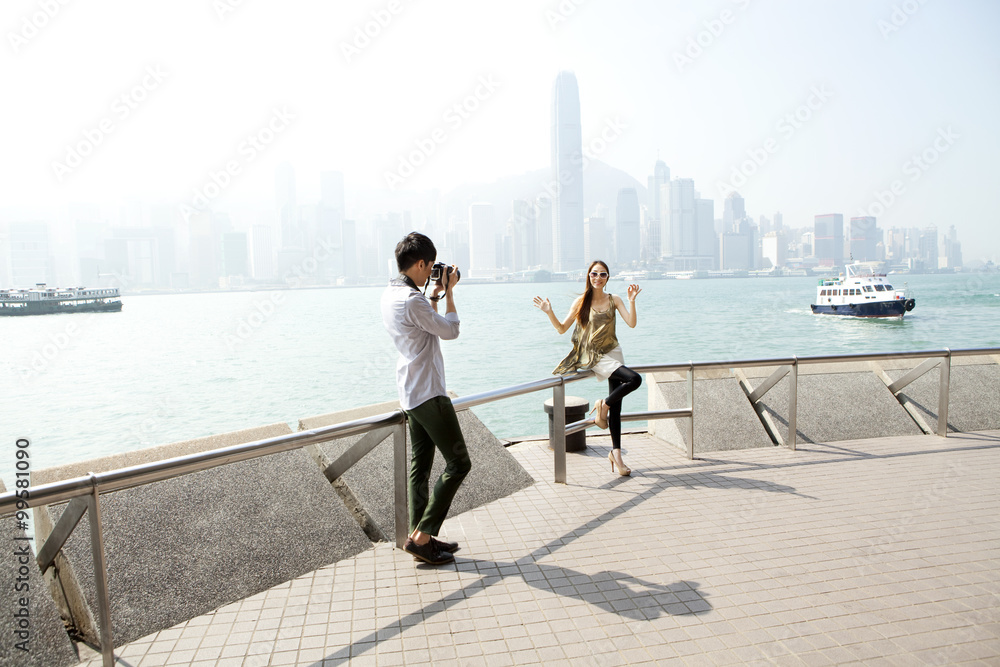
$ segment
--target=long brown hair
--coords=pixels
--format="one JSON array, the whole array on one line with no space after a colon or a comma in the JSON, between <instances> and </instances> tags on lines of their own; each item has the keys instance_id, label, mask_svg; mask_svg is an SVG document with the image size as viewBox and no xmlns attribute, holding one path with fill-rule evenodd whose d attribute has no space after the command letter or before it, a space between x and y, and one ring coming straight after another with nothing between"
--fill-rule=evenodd
<instances>
[{"instance_id":1,"label":"long brown hair","mask_svg":"<svg viewBox=\"0 0 1000 667\"><path fill-rule=\"evenodd\" d=\"M608 272L610 279L610 270L607 264L601 260L593 260L585 275L586 288L580 308L577 314L577 321L583 326L588 325L593 295L593 286L589 276L595 265L600 265L604 267L604 271Z\"/></svg>"}]
</instances>

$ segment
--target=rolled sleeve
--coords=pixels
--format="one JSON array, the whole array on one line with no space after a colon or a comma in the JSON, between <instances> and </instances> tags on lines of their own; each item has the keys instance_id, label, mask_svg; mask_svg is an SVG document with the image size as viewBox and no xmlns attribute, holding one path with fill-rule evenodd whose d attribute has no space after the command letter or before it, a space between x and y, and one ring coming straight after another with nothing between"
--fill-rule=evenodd
<instances>
[{"instance_id":1,"label":"rolled sleeve","mask_svg":"<svg viewBox=\"0 0 1000 667\"><path fill-rule=\"evenodd\" d=\"M444 340L452 340L458 337L460 330L460 321L456 312L450 312L442 316L435 311L428 301L422 298L412 298L407 301L407 310L413 325Z\"/></svg>"}]
</instances>

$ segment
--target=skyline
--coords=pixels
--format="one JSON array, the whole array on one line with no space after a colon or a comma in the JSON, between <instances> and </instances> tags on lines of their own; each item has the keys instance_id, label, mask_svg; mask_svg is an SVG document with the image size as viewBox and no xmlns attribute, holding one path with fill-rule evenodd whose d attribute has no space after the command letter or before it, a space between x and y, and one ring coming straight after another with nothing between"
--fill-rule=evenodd
<instances>
[{"instance_id":1,"label":"skyline","mask_svg":"<svg viewBox=\"0 0 1000 667\"><path fill-rule=\"evenodd\" d=\"M573 70L579 83L583 143L602 150L594 156L645 184L657 159L664 160L674 178L693 178L699 192L721 211L727 184L740 192L753 215L782 213L790 226L809 224L817 214L837 212L848 218L875 212L880 227L956 226L967 241L967 259L995 259L1000 249L1000 227L983 194L992 184L1000 138L994 119L1000 109L1000 50L987 31L998 24L1000 9L990 3L850 2L801 6L791 3L720 2L683 9L639 1L617 6L572 2L473 7L451 2L432 7L396 1L333 9L294 2L278 8L244 3L183 2L167 7L136 7L117 1L61 6L25 43L13 43L40 5L19 0L8 7L1 81L27 101L8 109L8 158L3 165L3 219L23 209L56 210L75 202L116 202L128 197L185 205L232 161L238 169L217 201L220 208L274 204L274 170L282 161L294 164L299 177L299 201L318 200L320 171L343 171L348 208L361 199L382 199L388 210L435 187L445 193L467 182L485 182L550 166L551 85L559 70ZM65 162L67 148L101 132L98 146L59 181L52 162ZM409 162L412 169L390 194L386 180ZM612 142L599 141L609 121L623 129ZM376 34L366 43L357 35L367 27Z\"/></svg>"}]
</instances>

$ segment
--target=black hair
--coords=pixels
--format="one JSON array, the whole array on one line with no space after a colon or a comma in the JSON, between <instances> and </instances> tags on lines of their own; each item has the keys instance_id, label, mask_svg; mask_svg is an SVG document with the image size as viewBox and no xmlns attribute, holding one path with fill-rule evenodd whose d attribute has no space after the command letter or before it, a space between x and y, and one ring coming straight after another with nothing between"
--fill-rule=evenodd
<instances>
[{"instance_id":1,"label":"black hair","mask_svg":"<svg viewBox=\"0 0 1000 667\"><path fill-rule=\"evenodd\" d=\"M432 263L436 260L436 249L430 238L418 232L411 232L398 243L395 249L395 255L399 272L405 272L420 260Z\"/></svg>"},{"instance_id":2,"label":"black hair","mask_svg":"<svg viewBox=\"0 0 1000 667\"><path fill-rule=\"evenodd\" d=\"M596 260L592 262L585 275L586 284L586 288L582 302L576 318L579 323L584 326L588 324L590 317L591 305L593 297L593 287L589 275L596 265L601 265L610 276L610 270L607 264L601 260Z\"/></svg>"}]
</instances>

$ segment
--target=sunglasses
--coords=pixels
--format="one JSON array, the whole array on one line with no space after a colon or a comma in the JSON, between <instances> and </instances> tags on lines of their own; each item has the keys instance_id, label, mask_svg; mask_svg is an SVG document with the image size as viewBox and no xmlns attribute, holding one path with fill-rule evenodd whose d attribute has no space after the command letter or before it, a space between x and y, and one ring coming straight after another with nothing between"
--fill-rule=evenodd
<instances>
[{"instance_id":1,"label":"sunglasses","mask_svg":"<svg viewBox=\"0 0 1000 667\"><path fill-rule=\"evenodd\" d=\"M595 278L606 278L610 275L606 272L590 272L590 277Z\"/></svg>"}]
</instances>

